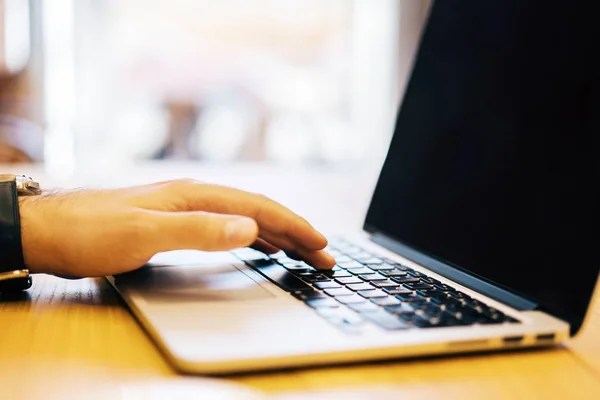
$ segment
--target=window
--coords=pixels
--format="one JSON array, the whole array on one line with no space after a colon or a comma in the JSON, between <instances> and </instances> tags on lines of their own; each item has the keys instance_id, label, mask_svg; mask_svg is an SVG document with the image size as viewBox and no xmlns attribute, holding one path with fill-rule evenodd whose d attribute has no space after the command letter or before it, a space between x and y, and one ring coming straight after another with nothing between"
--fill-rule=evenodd
<instances>
[{"instance_id":1,"label":"window","mask_svg":"<svg viewBox=\"0 0 600 400\"><path fill-rule=\"evenodd\" d=\"M399 39L400 2L391 0L227 0L56 0L43 5L45 42L45 101L48 126L46 160L61 171L85 164L119 163L150 159L193 159L226 162L238 160L329 163L378 157L384 151L390 136L400 88Z\"/></svg>"}]
</instances>

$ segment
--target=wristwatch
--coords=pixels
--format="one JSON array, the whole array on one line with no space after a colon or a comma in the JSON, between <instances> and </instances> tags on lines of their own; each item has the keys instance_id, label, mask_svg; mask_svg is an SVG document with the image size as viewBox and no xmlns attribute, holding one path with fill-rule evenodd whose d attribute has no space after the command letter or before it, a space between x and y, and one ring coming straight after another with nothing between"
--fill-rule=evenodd
<instances>
[{"instance_id":1,"label":"wristwatch","mask_svg":"<svg viewBox=\"0 0 600 400\"><path fill-rule=\"evenodd\" d=\"M20 218L18 196L41 195L40 185L31 178L24 175L0 174L0 292L11 292L25 290L31 287L32 281L29 271L25 265L22 248Z\"/></svg>"}]
</instances>

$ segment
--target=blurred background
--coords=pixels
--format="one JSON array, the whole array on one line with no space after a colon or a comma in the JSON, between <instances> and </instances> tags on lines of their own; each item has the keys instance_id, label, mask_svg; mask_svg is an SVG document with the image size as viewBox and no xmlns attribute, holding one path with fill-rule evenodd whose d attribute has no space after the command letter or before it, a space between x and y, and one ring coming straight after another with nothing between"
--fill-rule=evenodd
<instances>
[{"instance_id":1,"label":"blurred background","mask_svg":"<svg viewBox=\"0 0 600 400\"><path fill-rule=\"evenodd\" d=\"M197 160L217 163L256 162L332 165L382 159L391 136L395 116L428 4L420 0L93 0L0 0L0 162L43 162L50 173L67 175L78 168L116 166L143 161Z\"/></svg>"}]
</instances>

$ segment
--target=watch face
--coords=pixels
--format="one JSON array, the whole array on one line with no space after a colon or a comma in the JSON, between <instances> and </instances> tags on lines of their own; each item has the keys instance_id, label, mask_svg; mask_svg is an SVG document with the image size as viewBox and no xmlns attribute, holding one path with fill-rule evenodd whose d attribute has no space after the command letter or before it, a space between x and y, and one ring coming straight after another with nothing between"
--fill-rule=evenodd
<instances>
[{"instance_id":1,"label":"watch face","mask_svg":"<svg viewBox=\"0 0 600 400\"><path fill-rule=\"evenodd\" d=\"M0 182L9 182L14 181L20 194L39 194L41 190L39 183L33 180L32 178L25 175L5 174L0 174Z\"/></svg>"},{"instance_id":2,"label":"watch face","mask_svg":"<svg viewBox=\"0 0 600 400\"><path fill-rule=\"evenodd\" d=\"M23 195L36 195L41 193L41 191L39 183L32 180L32 178L24 175L15 176L15 180L18 192Z\"/></svg>"}]
</instances>

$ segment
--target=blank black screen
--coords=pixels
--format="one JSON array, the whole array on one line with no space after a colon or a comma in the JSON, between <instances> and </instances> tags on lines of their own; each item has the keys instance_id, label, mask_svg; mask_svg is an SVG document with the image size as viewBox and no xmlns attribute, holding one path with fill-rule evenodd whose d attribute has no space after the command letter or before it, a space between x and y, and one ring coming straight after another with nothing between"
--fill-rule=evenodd
<instances>
[{"instance_id":1,"label":"blank black screen","mask_svg":"<svg viewBox=\"0 0 600 400\"><path fill-rule=\"evenodd\" d=\"M539 303L541 308L571 322L576 332L584 316L599 273L600 225L600 118L600 66L595 60L600 36L593 20L595 15L586 2L504 0L500 1L444 1L434 2L397 120L396 130L364 224L368 231L382 233L436 258Z\"/></svg>"}]
</instances>

